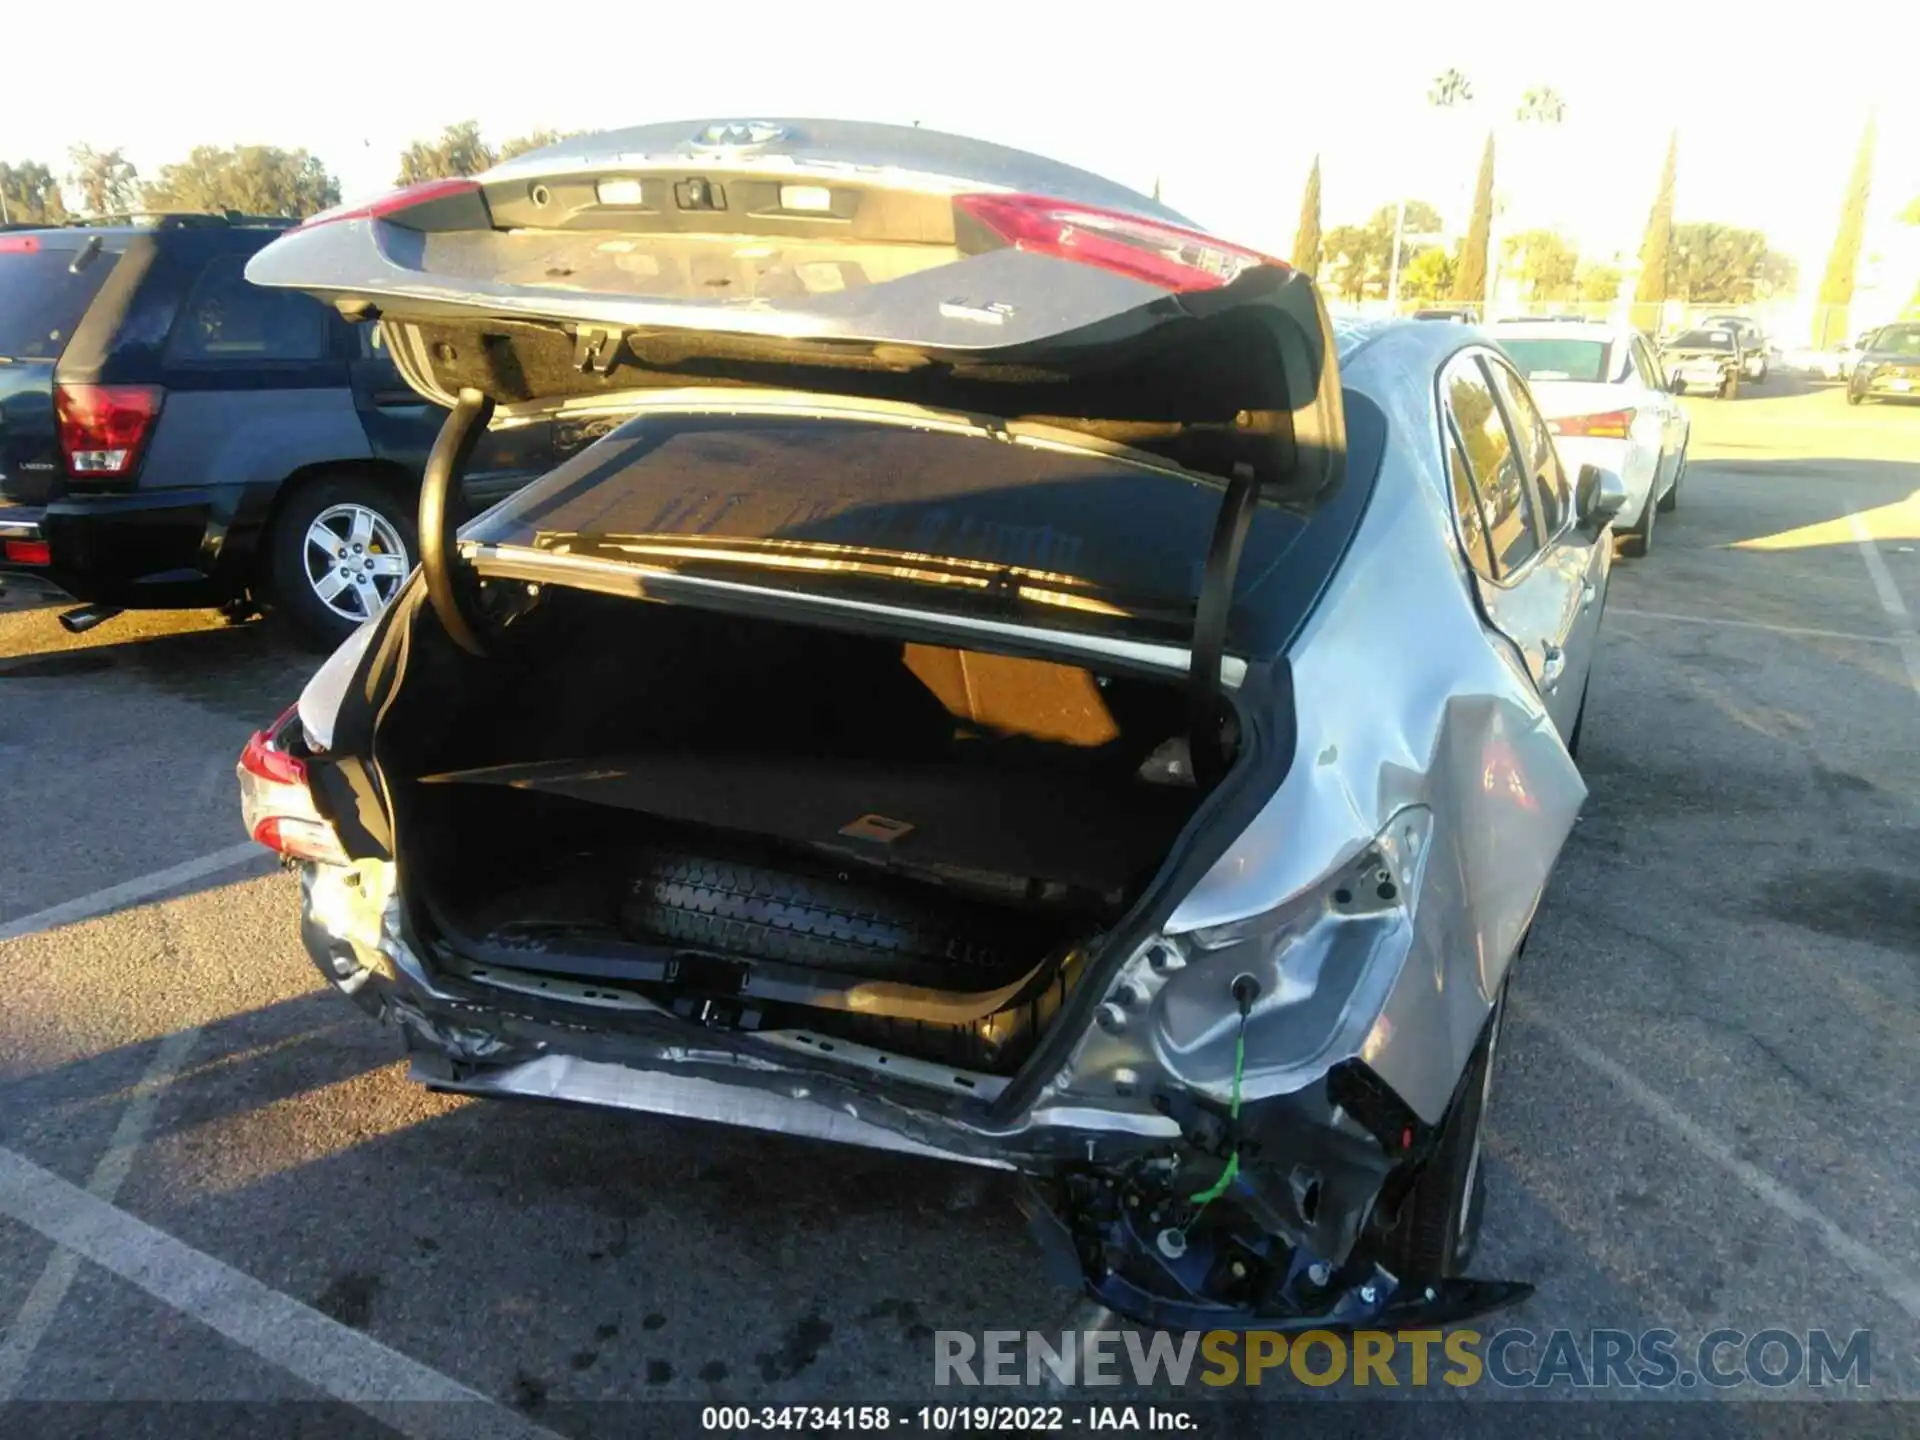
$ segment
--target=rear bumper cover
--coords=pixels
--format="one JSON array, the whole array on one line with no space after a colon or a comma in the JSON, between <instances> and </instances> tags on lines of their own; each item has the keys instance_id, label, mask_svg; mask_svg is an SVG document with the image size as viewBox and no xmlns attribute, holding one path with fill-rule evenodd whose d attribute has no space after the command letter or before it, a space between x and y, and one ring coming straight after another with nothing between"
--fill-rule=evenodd
<instances>
[{"instance_id":1,"label":"rear bumper cover","mask_svg":"<svg viewBox=\"0 0 1920 1440\"><path fill-rule=\"evenodd\" d=\"M224 604L245 594L251 577L251 562L275 492L273 486L218 486L64 497L48 503L34 519L38 534L50 546L50 564L30 569L80 601L127 609L194 608ZM8 566L16 574L30 567Z\"/></svg>"}]
</instances>

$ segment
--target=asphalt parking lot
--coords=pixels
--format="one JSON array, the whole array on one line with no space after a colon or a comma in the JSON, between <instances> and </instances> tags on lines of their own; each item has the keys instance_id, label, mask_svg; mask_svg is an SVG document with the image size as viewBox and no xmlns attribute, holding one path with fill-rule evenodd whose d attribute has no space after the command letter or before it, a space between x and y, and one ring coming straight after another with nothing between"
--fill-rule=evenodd
<instances>
[{"instance_id":1,"label":"asphalt parking lot","mask_svg":"<svg viewBox=\"0 0 1920 1440\"><path fill-rule=\"evenodd\" d=\"M134 617L70 638L43 606L0 609L0 1401L349 1401L413 1433L598 1433L607 1416L576 1401L864 1400L931 1396L933 1330L1079 1326L1098 1315L1047 1281L1000 1179L940 1165L657 1119L472 1103L419 1091L394 1061L394 1041L321 986L296 939L294 881L242 845L231 767L249 731L291 701L311 664L263 631L202 616ZM1920 492L1920 406L1847 407L1838 389L1777 378L1731 402L1692 399L1694 457L1677 513L1661 517L1650 558L1616 566L1583 742L1590 796L1524 958L1493 1102L1490 1212L1479 1270L1539 1286L1505 1322L1528 1328L1873 1332L1871 1396L1920 1400ZM1687 1433L1775 1434L1799 1424L1777 1405L1688 1412ZM0 1421L75 1434L107 1428L101 1415L49 1404ZM114 1422L126 1433L180 1434L199 1414L127 1407ZM392 1401L467 1398L454 1428ZM1621 1425L1563 1410L1552 1430L1618 1434ZM384 1433L349 1414L326 1434ZM1718 1394L1811 1398L1749 1385Z\"/></svg>"}]
</instances>

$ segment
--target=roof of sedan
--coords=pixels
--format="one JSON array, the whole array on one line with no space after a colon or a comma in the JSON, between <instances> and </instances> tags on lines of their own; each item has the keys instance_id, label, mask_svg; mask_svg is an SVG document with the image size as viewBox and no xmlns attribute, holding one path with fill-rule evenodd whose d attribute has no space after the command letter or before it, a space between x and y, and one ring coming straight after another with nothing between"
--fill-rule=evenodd
<instances>
[{"instance_id":1,"label":"roof of sedan","mask_svg":"<svg viewBox=\"0 0 1920 1440\"><path fill-rule=\"evenodd\" d=\"M1636 332L1631 326L1610 322L1598 322L1580 319L1548 319L1535 321L1517 321L1499 326L1495 340L1552 338L1572 340L1589 340L1601 343L1618 343Z\"/></svg>"}]
</instances>

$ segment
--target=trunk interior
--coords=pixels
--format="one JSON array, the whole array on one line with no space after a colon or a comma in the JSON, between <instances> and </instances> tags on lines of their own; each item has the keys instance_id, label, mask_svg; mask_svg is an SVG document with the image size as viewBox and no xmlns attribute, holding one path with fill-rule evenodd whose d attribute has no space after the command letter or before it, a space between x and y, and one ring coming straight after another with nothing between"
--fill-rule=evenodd
<instances>
[{"instance_id":1,"label":"trunk interior","mask_svg":"<svg viewBox=\"0 0 1920 1440\"><path fill-rule=\"evenodd\" d=\"M1070 987L1089 948L1137 899L1199 802L1185 751L1186 690L1171 683L548 587L481 660L422 645L381 729L380 762L393 790L408 895L480 979L527 988L591 985L602 1003L635 993L694 1018L764 1030L805 1030L948 1066L1005 1074L1017 1067Z\"/></svg>"}]
</instances>

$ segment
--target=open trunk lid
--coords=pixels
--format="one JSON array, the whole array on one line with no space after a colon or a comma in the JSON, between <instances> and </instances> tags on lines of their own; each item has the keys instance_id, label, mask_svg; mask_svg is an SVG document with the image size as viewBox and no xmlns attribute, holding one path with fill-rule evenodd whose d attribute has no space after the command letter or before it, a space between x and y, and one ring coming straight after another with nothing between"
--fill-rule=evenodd
<instances>
[{"instance_id":1,"label":"open trunk lid","mask_svg":"<svg viewBox=\"0 0 1920 1440\"><path fill-rule=\"evenodd\" d=\"M652 466L646 499L618 518L534 513L517 533L469 532L459 558L487 573L558 579L551 571L514 573L515 554L644 568L633 548L691 534L711 550L757 547L766 574L775 551L813 546L813 573L895 583L909 554L918 580L937 570L974 580L975 614L1039 584L1018 570L1046 571L1047 598L1084 628L1171 607L1190 642L1198 708L1218 689L1243 551L1273 555L1269 511L1309 514L1340 487L1347 449L1342 399L1328 317L1309 276L1196 229L1162 205L1091 174L1013 150L911 128L802 120L664 124L564 142L467 180L438 181L316 217L255 255L248 279L316 294L353 320L378 319L407 381L468 427L557 416L557 431L597 438L643 410L811 403L811 437L741 440L741 423L715 421L687 469ZM1121 568L1011 559L990 537L1035 528L1132 530L1192 585L1128 584ZM1068 487L1033 455L1080 446L1127 455L1106 469L1206 498L1204 513L1155 536L1154 505L1114 508L1110 489ZM823 450L828 432L873 451L878 422L839 424L832 411L843 403L909 413L908 428L967 431L966 460L894 459L853 480L860 459ZM580 456L587 469L541 487L590 507L605 502L615 453L600 445ZM684 490L688 509L735 517L730 525L666 523L665 498ZM928 516L948 500L972 519L944 532ZM760 447L749 463L716 462L714 445ZM685 428L641 426L640 446ZM433 544L422 526L429 591L435 591ZM440 585L434 607L447 620L452 586Z\"/></svg>"}]
</instances>

